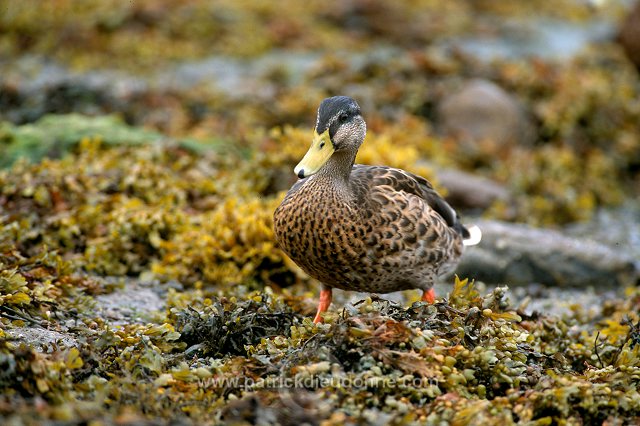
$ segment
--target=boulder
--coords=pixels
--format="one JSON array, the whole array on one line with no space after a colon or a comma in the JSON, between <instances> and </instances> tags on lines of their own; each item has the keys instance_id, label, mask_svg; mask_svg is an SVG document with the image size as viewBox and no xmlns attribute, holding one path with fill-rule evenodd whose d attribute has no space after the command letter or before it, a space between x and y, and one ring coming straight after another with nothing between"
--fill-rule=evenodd
<instances>
[{"instance_id":1,"label":"boulder","mask_svg":"<svg viewBox=\"0 0 640 426\"><path fill-rule=\"evenodd\" d=\"M455 138L471 150L475 150L478 142L486 142L497 153L503 149L514 144L529 145L533 143L533 127L522 106L518 100L494 83L486 80L475 79L468 82L457 92L443 99L438 106L439 130L443 135Z\"/></svg>"}]
</instances>

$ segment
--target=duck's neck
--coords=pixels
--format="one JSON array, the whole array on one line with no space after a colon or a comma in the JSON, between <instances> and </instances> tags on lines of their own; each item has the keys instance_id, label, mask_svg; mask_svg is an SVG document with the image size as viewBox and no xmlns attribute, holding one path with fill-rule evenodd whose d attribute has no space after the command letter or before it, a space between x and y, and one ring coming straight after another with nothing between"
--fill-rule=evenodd
<instances>
[{"instance_id":1,"label":"duck's neck","mask_svg":"<svg viewBox=\"0 0 640 426\"><path fill-rule=\"evenodd\" d=\"M324 166L319 171L317 175L318 180L328 181L336 188L342 187L347 188L352 168L356 155L356 151L340 151L334 153Z\"/></svg>"}]
</instances>

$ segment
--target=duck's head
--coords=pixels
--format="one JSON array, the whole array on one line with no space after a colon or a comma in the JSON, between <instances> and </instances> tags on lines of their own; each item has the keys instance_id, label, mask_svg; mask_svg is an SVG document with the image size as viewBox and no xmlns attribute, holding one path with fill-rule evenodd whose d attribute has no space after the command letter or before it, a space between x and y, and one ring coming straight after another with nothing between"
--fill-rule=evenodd
<instances>
[{"instance_id":1,"label":"duck's head","mask_svg":"<svg viewBox=\"0 0 640 426\"><path fill-rule=\"evenodd\" d=\"M334 155L349 154L352 160L363 141L366 133L366 124L361 114L360 108L356 101L349 97L343 96L335 96L323 100L318 110L316 126L314 132L314 138L309 150L294 170L295 174L300 178L308 177L318 172L329 160Z\"/></svg>"}]
</instances>

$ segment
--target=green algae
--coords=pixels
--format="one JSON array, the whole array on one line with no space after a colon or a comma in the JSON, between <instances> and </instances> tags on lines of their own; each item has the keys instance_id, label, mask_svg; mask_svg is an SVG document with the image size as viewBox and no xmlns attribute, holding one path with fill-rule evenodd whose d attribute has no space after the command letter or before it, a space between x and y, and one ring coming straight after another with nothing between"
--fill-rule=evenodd
<instances>
[{"instance_id":1,"label":"green algae","mask_svg":"<svg viewBox=\"0 0 640 426\"><path fill-rule=\"evenodd\" d=\"M162 138L160 134L142 129L129 127L113 116L106 116L91 118L75 114L60 116L51 115L43 117L35 123L19 126L15 126L5 122L0 129L0 156L2 160L0 167L8 167L21 158L27 158L35 163L45 158L57 158L72 150L82 139L100 137L101 141L107 145L118 143L139 144Z\"/></svg>"},{"instance_id":2,"label":"green algae","mask_svg":"<svg viewBox=\"0 0 640 426\"><path fill-rule=\"evenodd\" d=\"M189 138L172 141L161 133L154 131L126 125L123 120L113 115L90 117L78 114L67 114L61 115L52 114L44 116L33 123L17 126L4 121L0 125L0 168L7 168L20 159L26 159L32 162L38 162L46 158L59 158L76 149L82 140L99 140L104 146L114 146L123 145L130 146L166 143L173 143L181 147L197 152L214 149L221 143L216 140L196 140Z\"/></svg>"}]
</instances>

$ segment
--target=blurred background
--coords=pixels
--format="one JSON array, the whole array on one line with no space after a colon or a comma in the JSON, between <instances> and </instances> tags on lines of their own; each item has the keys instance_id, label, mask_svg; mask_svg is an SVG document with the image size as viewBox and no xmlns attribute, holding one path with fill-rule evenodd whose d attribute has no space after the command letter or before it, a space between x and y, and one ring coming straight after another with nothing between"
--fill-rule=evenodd
<instances>
[{"instance_id":1,"label":"blurred background","mask_svg":"<svg viewBox=\"0 0 640 426\"><path fill-rule=\"evenodd\" d=\"M221 139L238 149L259 150L270 154L268 173L273 173L270 190L285 189L291 182L290 170L307 142L319 102L328 95L344 94L358 99L372 134L360 161L391 164L424 172L423 167L446 167L442 178L457 202L504 219L549 225L588 219L597 206L615 205L638 194L640 102L638 76L640 61L640 8L631 1L600 0L526 1L447 1L422 0L391 3L374 0L285 2L253 1L51 1L0 1L0 119L5 121L0 163L6 167L20 156L58 155L67 148L43 149L11 139L9 125L36 123L47 114L116 115L129 125L150 128L173 138ZM466 171L492 180L470 183L450 169ZM474 183L480 194L468 194Z\"/></svg>"},{"instance_id":2,"label":"blurred background","mask_svg":"<svg viewBox=\"0 0 640 426\"><path fill-rule=\"evenodd\" d=\"M569 414L577 424L612 423L637 420L637 360L638 324L640 251L640 2L628 0L412 0L402 1L368 0L0 0L0 417L16 415L14 425L33 419L100 424L166 424L167 419L204 424L219 421L221 409L251 423L294 411L292 424L344 424L346 412L360 423L388 423L394 411L421 421L487 419L499 425L515 421L561 424ZM331 95L349 95L360 103L369 131L357 162L399 167L428 177L467 221L482 225L484 242L466 252L458 273L474 280L484 299L470 286L437 286L442 308L404 308L420 298L416 290L401 294L402 305L337 291L326 326L312 326L318 287L274 246L271 215L296 178L292 170L309 146L319 102ZM309 374L369 374L375 365L379 376L398 372L436 380L421 395L383 387L298 392L305 400L293 407L274 389L253 393L207 385L202 380L219 377L260 379L286 376L289 370ZM486 286L509 284L516 305L508 304L504 287L490 293Z\"/></svg>"}]
</instances>

